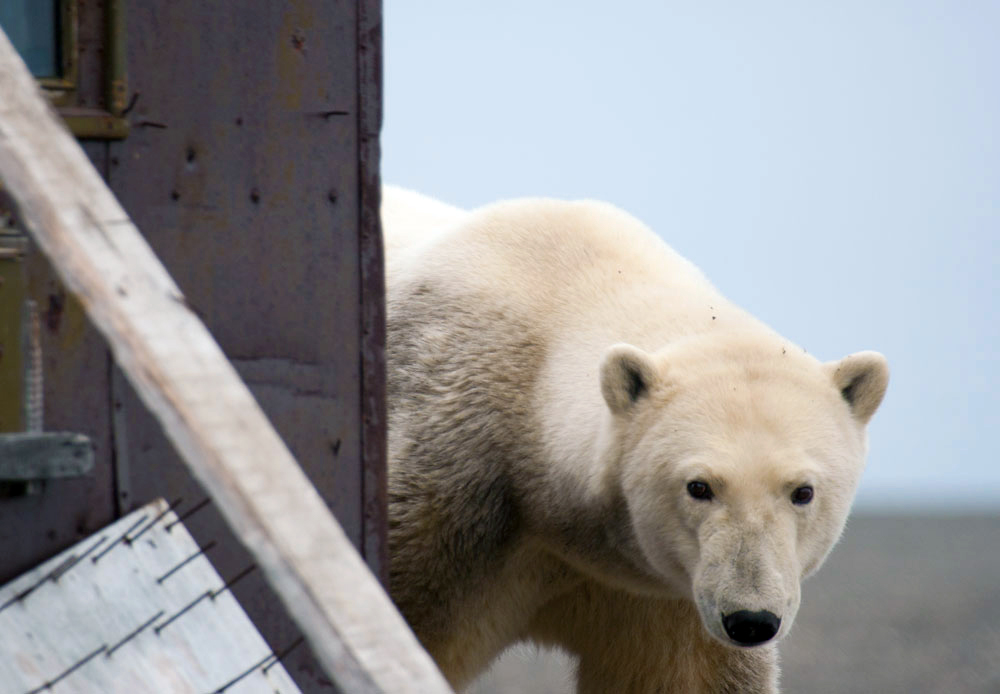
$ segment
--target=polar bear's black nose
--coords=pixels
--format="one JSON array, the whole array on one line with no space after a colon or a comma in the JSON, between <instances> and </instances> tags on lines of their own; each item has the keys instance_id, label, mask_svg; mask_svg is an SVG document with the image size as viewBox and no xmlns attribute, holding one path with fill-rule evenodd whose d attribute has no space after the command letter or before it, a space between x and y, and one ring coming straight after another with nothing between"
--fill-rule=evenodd
<instances>
[{"instance_id":1,"label":"polar bear's black nose","mask_svg":"<svg viewBox=\"0 0 1000 694\"><path fill-rule=\"evenodd\" d=\"M779 630L781 619L769 611L755 611L741 610L721 617L727 634L737 643L746 646L756 645L770 640Z\"/></svg>"}]
</instances>

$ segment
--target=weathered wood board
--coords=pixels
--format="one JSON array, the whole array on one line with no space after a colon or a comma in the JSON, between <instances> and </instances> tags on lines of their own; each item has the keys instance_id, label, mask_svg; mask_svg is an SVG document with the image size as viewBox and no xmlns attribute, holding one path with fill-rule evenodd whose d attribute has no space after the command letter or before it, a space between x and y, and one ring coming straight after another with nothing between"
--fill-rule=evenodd
<instances>
[{"instance_id":1,"label":"weathered wood board","mask_svg":"<svg viewBox=\"0 0 1000 694\"><path fill-rule=\"evenodd\" d=\"M166 502L159 499L133 512L0 589L0 691L21 694L38 691L92 693L169 692L179 694L226 691L231 694L295 694L300 691L230 593L231 583L219 577L205 555L213 546L198 546Z\"/></svg>"}]
</instances>

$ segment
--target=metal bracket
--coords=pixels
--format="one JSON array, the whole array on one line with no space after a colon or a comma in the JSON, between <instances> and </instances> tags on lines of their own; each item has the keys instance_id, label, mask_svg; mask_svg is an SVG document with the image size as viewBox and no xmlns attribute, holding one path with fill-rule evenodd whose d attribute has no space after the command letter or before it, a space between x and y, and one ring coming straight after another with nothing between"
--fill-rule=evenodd
<instances>
[{"instance_id":1,"label":"metal bracket","mask_svg":"<svg viewBox=\"0 0 1000 694\"><path fill-rule=\"evenodd\" d=\"M94 450L91 440L83 434L64 432L27 432L0 435L0 482L21 481L37 481L58 478L80 477L88 474L94 469Z\"/></svg>"}]
</instances>

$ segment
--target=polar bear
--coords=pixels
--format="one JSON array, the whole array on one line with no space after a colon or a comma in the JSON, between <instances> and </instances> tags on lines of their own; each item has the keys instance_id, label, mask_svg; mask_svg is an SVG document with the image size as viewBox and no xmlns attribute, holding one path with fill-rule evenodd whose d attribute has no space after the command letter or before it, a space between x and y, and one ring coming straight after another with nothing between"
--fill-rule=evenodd
<instances>
[{"instance_id":1,"label":"polar bear","mask_svg":"<svg viewBox=\"0 0 1000 694\"><path fill-rule=\"evenodd\" d=\"M821 363L721 296L695 267L634 218L608 204L537 199L502 202L469 213L403 190L386 188L382 211L387 258L390 594L452 685L459 691L509 645L522 640L563 649L576 656L579 693L777 692L776 643L792 625L799 604L801 579L817 569L841 533L866 456L866 426L887 390L888 364L877 352L859 352L834 363Z\"/></svg>"}]
</instances>

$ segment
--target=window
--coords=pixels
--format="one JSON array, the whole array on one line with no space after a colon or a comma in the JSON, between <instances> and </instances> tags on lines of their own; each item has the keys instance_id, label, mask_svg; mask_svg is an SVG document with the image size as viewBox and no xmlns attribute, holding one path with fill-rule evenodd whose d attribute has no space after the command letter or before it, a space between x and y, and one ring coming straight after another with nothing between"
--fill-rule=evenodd
<instances>
[{"instance_id":1,"label":"window","mask_svg":"<svg viewBox=\"0 0 1000 694\"><path fill-rule=\"evenodd\" d=\"M125 107L126 90L124 50L124 0L82 3L77 0L0 0L0 25L62 116L70 130L79 138L119 139L127 135L128 125L122 114ZM81 41L87 44L81 53ZM81 26L90 30L81 32Z\"/></svg>"},{"instance_id":2,"label":"window","mask_svg":"<svg viewBox=\"0 0 1000 694\"><path fill-rule=\"evenodd\" d=\"M34 76L40 78L57 78L62 76L62 67L60 63L59 30L57 19L58 9L58 0L5 0L0 5L0 24L28 66Z\"/></svg>"}]
</instances>

